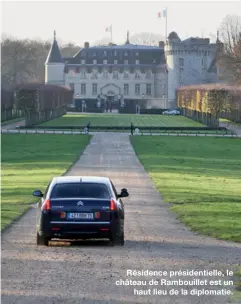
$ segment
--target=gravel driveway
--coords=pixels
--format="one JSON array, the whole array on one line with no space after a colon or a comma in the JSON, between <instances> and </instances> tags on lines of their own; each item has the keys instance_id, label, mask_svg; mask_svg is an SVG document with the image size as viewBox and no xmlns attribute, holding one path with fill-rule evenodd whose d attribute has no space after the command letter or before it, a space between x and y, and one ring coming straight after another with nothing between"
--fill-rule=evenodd
<instances>
[{"instance_id":1,"label":"gravel driveway","mask_svg":"<svg viewBox=\"0 0 241 304\"><path fill-rule=\"evenodd\" d=\"M204 289L208 291L209 286L181 286L179 281L179 286L159 285L163 279L169 279L170 271L185 270L218 270L222 271L231 270L240 262L241 250L241 244L229 243L193 234L185 226L180 223L168 209L168 205L163 203L150 178L136 157L127 135L113 134L100 134L94 136L78 162L69 170L68 175L92 175L109 176L114 182L119 190L125 186L129 191L130 197L125 199L126 220L125 224L126 238L125 246L109 247L104 241L93 242L65 243L52 242L52 247L35 246L35 208L31 209L17 222L3 233L2 238L2 304L8 304L72 303L114 303L159 303L181 304L198 303L228 303L228 298L224 296L197 296L188 294L194 289ZM127 270L167 271L167 277L158 275L152 276L127 277ZM127 286L115 285L122 280L149 281L153 278L159 282L157 286ZM134 288L138 292L150 289L151 295L134 295ZM191 280L194 278L181 275L170 279L174 280ZM168 295L153 295L153 289L166 291ZM220 279L220 277L203 277L199 275L194 279ZM179 295L169 295L171 289L177 290ZM187 290L188 295L180 295L181 289ZM213 286L212 289L222 289L222 286ZM221 277L222 280L231 278ZM224 289L231 289L227 285Z\"/></svg>"}]
</instances>

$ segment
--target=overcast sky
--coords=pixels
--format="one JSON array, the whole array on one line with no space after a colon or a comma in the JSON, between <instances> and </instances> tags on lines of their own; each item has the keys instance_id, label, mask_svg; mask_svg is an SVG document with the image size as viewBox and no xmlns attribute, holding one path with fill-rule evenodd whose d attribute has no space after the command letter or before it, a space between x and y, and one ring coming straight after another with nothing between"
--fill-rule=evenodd
<instances>
[{"instance_id":1,"label":"overcast sky","mask_svg":"<svg viewBox=\"0 0 241 304\"><path fill-rule=\"evenodd\" d=\"M6 1L2 4L2 32L21 38L40 38L44 40L52 40L54 30L56 30L56 37L63 42L73 42L81 46L86 41L93 42L111 35L104 30L112 23L113 33L113 42L118 43L124 43L126 39L126 31L130 30L130 36L142 32L151 32L165 36L165 29L166 21L157 17L158 12L167 7L167 32L176 31L182 39L192 36L209 37L210 32L215 34L223 18L227 15L241 15L241 2L194 2L168 2L126 1L122 2L113 0L108 2L80 1L76 2L58 1L49 2L45 1L14 2Z\"/></svg>"}]
</instances>

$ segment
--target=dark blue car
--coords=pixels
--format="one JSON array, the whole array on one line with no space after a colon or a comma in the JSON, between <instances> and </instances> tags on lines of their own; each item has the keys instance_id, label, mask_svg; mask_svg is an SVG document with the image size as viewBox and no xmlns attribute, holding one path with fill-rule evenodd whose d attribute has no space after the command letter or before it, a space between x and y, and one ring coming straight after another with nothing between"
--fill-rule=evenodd
<instances>
[{"instance_id":1,"label":"dark blue car","mask_svg":"<svg viewBox=\"0 0 241 304\"><path fill-rule=\"evenodd\" d=\"M46 190L45 195L39 190L34 191L33 196L41 197L41 201L38 205L37 216L37 245L48 245L51 239L94 239L105 238L109 239L111 245L119 244L124 246L124 205L121 198L129 196L127 189L122 189L120 194L118 194L112 182L109 178L101 177L62 176L53 178Z\"/></svg>"}]
</instances>

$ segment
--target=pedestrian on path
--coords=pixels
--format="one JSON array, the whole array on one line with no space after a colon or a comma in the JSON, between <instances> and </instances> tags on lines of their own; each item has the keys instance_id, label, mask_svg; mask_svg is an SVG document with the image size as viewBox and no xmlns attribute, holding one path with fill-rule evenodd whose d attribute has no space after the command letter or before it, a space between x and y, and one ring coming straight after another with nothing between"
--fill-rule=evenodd
<instances>
[{"instance_id":1,"label":"pedestrian on path","mask_svg":"<svg viewBox=\"0 0 241 304\"><path fill-rule=\"evenodd\" d=\"M133 136L134 127L132 123L131 124L131 133Z\"/></svg>"}]
</instances>

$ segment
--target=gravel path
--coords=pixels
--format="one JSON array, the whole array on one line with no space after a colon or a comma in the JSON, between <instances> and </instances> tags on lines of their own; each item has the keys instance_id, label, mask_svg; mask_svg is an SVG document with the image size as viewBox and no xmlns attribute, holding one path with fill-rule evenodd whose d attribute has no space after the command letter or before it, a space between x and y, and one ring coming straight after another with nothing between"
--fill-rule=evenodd
<instances>
[{"instance_id":1,"label":"gravel path","mask_svg":"<svg viewBox=\"0 0 241 304\"><path fill-rule=\"evenodd\" d=\"M124 247L110 247L104 242L83 242L75 243L53 242L51 247L38 247L35 243L35 215L36 209L32 208L17 222L2 234L2 304L9 304L72 303L96 303L100 304L109 303L117 304L122 303L134 304L139 303L155 303L186 304L211 303L228 304L228 298L224 296L196 296L154 295L140 296L134 295L134 289L139 290L155 289L168 291L175 289L181 292L181 288L189 290L194 289L202 289L202 286L193 287L169 286L116 286L116 281L129 279L139 281L158 279L160 284L162 280L170 277L153 276L127 277L126 270L174 271L182 269L209 270L217 269L222 271L231 270L240 262L241 244L229 243L193 234L185 226L181 224L169 210L168 205L163 203L150 178L137 158L129 141L129 137L124 134L99 134L94 136L78 162L69 170L68 175L92 175L109 176L116 185L118 190L125 186L129 191L131 196L125 199L126 220L125 224L126 238L126 243ZM171 279L188 279L192 278L180 276ZM195 279L206 279L198 275ZM223 288L215 286L211 289ZM224 277L220 279L230 279ZM208 290L208 286L203 287Z\"/></svg>"}]
</instances>

